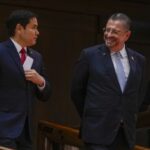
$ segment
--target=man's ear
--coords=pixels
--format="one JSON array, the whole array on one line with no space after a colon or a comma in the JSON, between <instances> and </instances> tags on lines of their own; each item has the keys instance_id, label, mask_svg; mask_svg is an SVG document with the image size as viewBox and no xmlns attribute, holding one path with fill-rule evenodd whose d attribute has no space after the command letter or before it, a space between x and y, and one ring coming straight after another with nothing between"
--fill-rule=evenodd
<instances>
[{"instance_id":1,"label":"man's ear","mask_svg":"<svg viewBox=\"0 0 150 150\"><path fill-rule=\"evenodd\" d=\"M16 27L15 31L16 29L16 33L20 34L23 28L24 27L20 24L17 24Z\"/></svg>"}]
</instances>

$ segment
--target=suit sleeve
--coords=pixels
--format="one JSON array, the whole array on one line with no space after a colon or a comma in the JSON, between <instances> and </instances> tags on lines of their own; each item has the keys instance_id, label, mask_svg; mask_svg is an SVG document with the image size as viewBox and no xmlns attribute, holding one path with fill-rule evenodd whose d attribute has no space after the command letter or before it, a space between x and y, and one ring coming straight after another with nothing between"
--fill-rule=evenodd
<instances>
[{"instance_id":1,"label":"suit sleeve","mask_svg":"<svg viewBox=\"0 0 150 150\"><path fill-rule=\"evenodd\" d=\"M75 65L74 71L73 73L73 77L71 85L71 97L80 116L81 118L82 116L84 107L84 103L86 95L87 84L88 80L88 70L89 66L88 65L88 61L85 51L82 51L82 52L79 59L78 60Z\"/></svg>"},{"instance_id":2,"label":"suit sleeve","mask_svg":"<svg viewBox=\"0 0 150 150\"><path fill-rule=\"evenodd\" d=\"M143 61L142 70L142 75L141 84L139 90L139 103L140 101L139 106L139 111L143 111L147 110L148 106L150 103L149 98L145 95L147 95L146 92L146 81L147 83L146 76L146 62L144 57L143 59L142 63Z\"/></svg>"},{"instance_id":3,"label":"suit sleeve","mask_svg":"<svg viewBox=\"0 0 150 150\"><path fill-rule=\"evenodd\" d=\"M147 110L149 105L150 105L150 81L149 81L146 87L146 92L144 98L144 100L140 108L140 111L146 111Z\"/></svg>"},{"instance_id":4,"label":"suit sleeve","mask_svg":"<svg viewBox=\"0 0 150 150\"><path fill-rule=\"evenodd\" d=\"M140 107L140 112L147 111L149 107L150 103L150 80L149 82L146 76L147 74L147 70L146 72L145 75L146 73L144 80L144 84L145 86L143 88L143 93L142 97L143 95L143 100Z\"/></svg>"},{"instance_id":5,"label":"suit sleeve","mask_svg":"<svg viewBox=\"0 0 150 150\"><path fill-rule=\"evenodd\" d=\"M39 100L43 101L47 101L51 95L52 90L51 87L50 83L48 79L48 77L45 70L46 70L44 66L44 64L42 60L42 57L41 59L41 63L40 72L39 72L41 76L43 76L45 80L45 85L44 89L40 90L36 85L36 95Z\"/></svg>"}]
</instances>

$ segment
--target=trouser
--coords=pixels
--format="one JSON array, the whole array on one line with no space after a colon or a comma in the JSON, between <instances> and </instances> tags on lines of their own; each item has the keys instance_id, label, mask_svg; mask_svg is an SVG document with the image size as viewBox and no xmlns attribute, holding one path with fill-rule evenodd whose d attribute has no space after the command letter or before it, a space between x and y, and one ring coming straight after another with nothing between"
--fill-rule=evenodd
<instances>
[{"instance_id":1,"label":"trouser","mask_svg":"<svg viewBox=\"0 0 150 150\"><path fill-rule=\"evenodd\" d=\"M100 145L96 144L98 145L95 144L85 143L85 150L131 150L133 149L129 148L125 135L123 129L123 127L120 127L117 135L115 139L112 144L108 145Z\"/></svg>"},{"instance_id":2,"label":"trouser","mask_svg":"<svg viewBox=\"0 0 150 150\"><path fill-rule=\"evenodd\" d=\"M15 138L16 139L6 138L0 138L0 150L32 150L32 142L29 135L29 128L27 120L26 119L25 124L23 130L19 137Z\"/></svg>"}]
</instances>

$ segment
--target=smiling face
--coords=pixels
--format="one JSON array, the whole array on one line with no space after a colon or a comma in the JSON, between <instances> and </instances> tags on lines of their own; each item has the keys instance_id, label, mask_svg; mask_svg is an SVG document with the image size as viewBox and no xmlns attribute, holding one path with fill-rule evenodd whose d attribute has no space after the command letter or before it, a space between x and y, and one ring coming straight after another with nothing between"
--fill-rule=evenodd
<instances>
[{"instance_id":1,"label":"smiling face","mask_svg":"<svg viewBox=\"0 0 150 150\"><path fill-rule=\"evenodd\" d=\"M104 30L104 40L107 47L112 51L118 51L122 49L125 43L128 39L130 36L131 32L125 27L125 23L124 22L119 20L115 20L109 19L106 25L106 28Z\"/></svg>"},{"instance_id":2,"label":"smiling face","mask_svg":"<svg viewBox=\"0 0 150 150\"><path fill-rule=\"evenodd\" d=\"M38 23L37 18L31 18L29 22L26 26L27 27L23 27L23 26L19 24L18 23L16 27L14 39L19 43L22 47L31 46L35 45L39 34L38 27Z\"/></svg>"}]
</instances>

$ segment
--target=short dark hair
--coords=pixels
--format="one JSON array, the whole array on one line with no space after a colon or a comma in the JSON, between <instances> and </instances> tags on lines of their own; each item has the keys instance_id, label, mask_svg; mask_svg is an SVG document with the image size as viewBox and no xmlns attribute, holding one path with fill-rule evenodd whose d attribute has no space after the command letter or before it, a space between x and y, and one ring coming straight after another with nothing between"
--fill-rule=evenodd
<instances>
[{"instance_id":1,"label":"short dark hair","mask_svg":"<svg viewBox=\"0 0 150 150\"><path fill-rule=\"evenodd\" d=\"M125 24L125 28L126 26L127 30L130 30L132 21L131 20L126 14L122 13L114 13L114 14L110 16L109 20L116 20L123 21Z\"/></svg>"},{"instance_id":2,"label":"short dark hair","mask_svg":"<svg viewBox=\"0 0 150 150\"><path fill-rule=\"evenodd\" d=\"M14 36L15 32L16 25L19 24L23 26L25 29L26 25L30 22L30 19L35 18L37 18L37 15L34 13L30 11L26 10L16 10L12 12L6 21L6 26L8 33L9 36Z\"/></svg>"}]
</instances>

